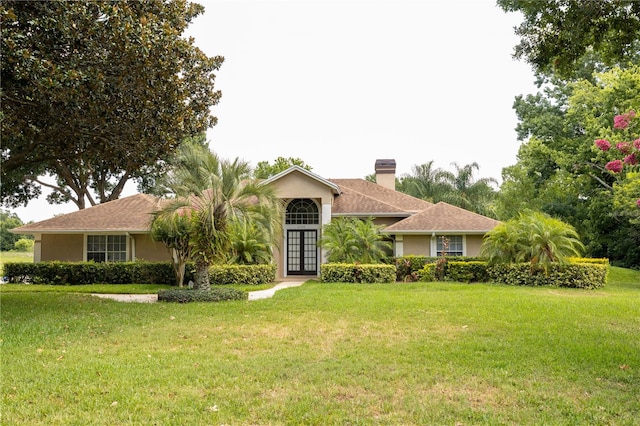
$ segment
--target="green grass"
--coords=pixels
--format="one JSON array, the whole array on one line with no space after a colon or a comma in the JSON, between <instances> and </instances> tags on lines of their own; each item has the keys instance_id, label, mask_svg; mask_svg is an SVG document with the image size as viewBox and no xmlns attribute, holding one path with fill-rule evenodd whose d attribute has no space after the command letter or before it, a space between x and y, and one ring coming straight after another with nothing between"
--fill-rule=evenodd
<instances>
[{"instance_id":1,"label":"green grass","mask_svg":"<svg viewBox=\"0 0 640 426\"><path fill-rule=\"evenodd\" d=\"M310 283L278 292L273 299L217 303L171 304L132 304L94 298L88 295L59 292L0 292L2 312L2 424L41 425L112 425L116 424L201 425L357 424L564 425L589 424L634 425L640 416L640 272L612 267L609 286L599 290L512 287L488 284L424 283L367 285Z\"/></svg>"}]
</instances>

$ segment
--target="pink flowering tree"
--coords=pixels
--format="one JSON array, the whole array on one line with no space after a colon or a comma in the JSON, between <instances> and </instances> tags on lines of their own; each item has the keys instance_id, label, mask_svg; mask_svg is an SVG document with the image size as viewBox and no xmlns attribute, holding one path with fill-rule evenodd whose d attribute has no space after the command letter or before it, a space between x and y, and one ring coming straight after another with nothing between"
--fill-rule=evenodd
<instances>
[{"instance_id":1,"label":"pink flowering tree","mask_svg":"<svg viewBox=\"0 0 640 426\"><path fill-rule=\"evenodd\" d=\"M629 110L628 112L615 116L613 121L614 137L621 141L613 142L608 139L597 139L594 143L595 149L602 152L601 156L606 162L604 168L617 178L613 188L614 196L614 207L623 208L628 207L630 198L635 206L640 210L640 138L637 130L639 118L634 110ZM640 221L640 214L633 214L638 217L635 221Z\"/></svg>"}]
</instances>

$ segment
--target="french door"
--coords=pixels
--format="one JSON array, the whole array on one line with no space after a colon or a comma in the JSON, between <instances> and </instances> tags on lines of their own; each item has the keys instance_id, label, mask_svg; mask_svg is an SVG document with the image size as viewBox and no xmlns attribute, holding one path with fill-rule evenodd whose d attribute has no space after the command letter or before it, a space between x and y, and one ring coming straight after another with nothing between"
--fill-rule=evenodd
<instances>
[{"instance_id":1,"label":"french door","mask_svg":"<svg viewBox=\"0 0 640 426\"><path fill-rule=\"evenodd\" d=\"M287 275L317 275L318 252L317 245L317 230L287 230Z\"/></svg>"}]
</instances>

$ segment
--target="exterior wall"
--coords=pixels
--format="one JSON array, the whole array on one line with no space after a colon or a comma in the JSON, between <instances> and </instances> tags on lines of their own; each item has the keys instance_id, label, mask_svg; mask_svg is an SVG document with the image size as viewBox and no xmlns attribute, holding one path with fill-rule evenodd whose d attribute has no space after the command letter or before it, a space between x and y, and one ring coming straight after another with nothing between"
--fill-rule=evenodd
<instances>
[{"instance_id":1,"label":"exterior wall","mask_svg":"<svg viewBox=\"0 0 640 426\"><path fill-rule=\"evenodd\" d=\"M135 253L135 260L155 262L158 261L171 261L171 255L168 249L163 243L152 240L148 234L132 234L130 240L131 247L130 249L130 253Z\"/></svg>"},{"instance_id":2,"label":"exterior wall","mask_svg":"<svg viewBox=\"0 0 640 426\"><path fill-rule=\"evenodd\" d=\"M315 180L298 172L293 172L272 183L278 197L283 199L306 198L320 200L320 206L327 203L332 204L333 198L333 194L330 188Z\"/></svg>"},{"instance_id":3,"label":"exterior wall","mask_svg":"<svg viewBox=\"0 0 640 426\"><path fill-rule=\"evenodd\" d=\"M466 256L480 256L480 250L483 240L483 235L466 235Z\"/></svg>"},{"instance_id":4,"label":"exterior wall","mask_svg":"<svg viewBox=\"0 0 640 426\"><path fill-rule=\"evenodd\" d=\"M320 215L320 225L285 225L284 228L290 227L293 229L318 229L318 240L321 236L321 226L331 220L331 208L334 196L330 188L314 179L298 172L293 172L272 183L275 191L278 197L286 201L294 199L310 199L316 202ZM280 243L279 247L273 247L274 260L277 264L277 278L281 279L286 277L286 241L285 239L286 231L279 238ZM318 272L324 256L320 249L318 249Z\"/></svg>"},{"instance_id":5,"label":"exterior wall","mask_svg":"<svg viewBox=\"0 0 640 426\"><path fill-rule=\"evenodd\" d=\"M55 261L53 260L72 262L78 262L83 261L83 252L84 236L81 234L43 234L41 237L41 261Z\"/></svg>"},{"instance_id":6,"label":"exterior wall","mask_svg":"<svg viewBox=\"0 0 640 426\"><path fill-rule=\"evenodd\" d=\"M431 236L427 235L403 235L403 255L416 255L431 256Z\"/></svg>"}]
</instances>

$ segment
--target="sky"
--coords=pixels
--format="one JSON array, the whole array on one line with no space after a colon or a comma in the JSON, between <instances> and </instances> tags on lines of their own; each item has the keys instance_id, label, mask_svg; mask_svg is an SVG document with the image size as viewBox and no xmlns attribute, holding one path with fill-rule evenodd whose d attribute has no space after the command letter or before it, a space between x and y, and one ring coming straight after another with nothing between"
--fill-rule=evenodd
<instances>
[{"instance_id":1,"label":"sky","mask_svg":"<svg viewBox=\"0 0 640 426\"><path fill-rule=\"evenodd\" d=\"M502 168L514 164L519 146L515 131L517 119L512 107L516 95L536 92L533 73L529 65L511 57L518 40L512 28L522 21L518 14L504 12L491 0L438 0L246 1L200 0L206 11L196 19L186 32L208 56L221 55L226 60L216 75L216 88L222 92L220 103L211 109L219 123L207 132L210 149L223 158L242 158L254 166L260 161L273 161L279 156L301 158L317 174L326 178L361 178L374 172L375 159L396 159L398 177L411 171L412 167L433 160L436 167L453 171L453 162L463 165L477 162L480 167L477 177L492 177L500 180ZM42 220L77 209L73 203L61 206L49 206L43 198L13 210L24 222ZM126 194L136 193L133 184L127 187Z\"/></svg>"}]
</instances>

